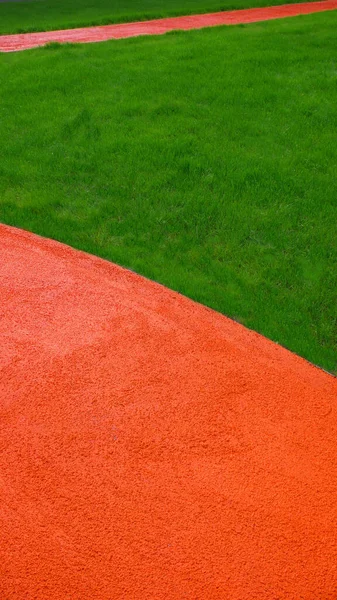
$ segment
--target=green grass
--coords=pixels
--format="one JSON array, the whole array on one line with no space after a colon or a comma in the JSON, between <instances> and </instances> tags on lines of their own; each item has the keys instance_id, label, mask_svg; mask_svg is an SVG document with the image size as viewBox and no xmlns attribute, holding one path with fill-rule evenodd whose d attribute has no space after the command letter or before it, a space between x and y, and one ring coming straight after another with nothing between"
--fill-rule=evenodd
<instances>
[{"instance_id":1,"label":"green grass","mask_svg":"<svg viewBox=\"0 0 337 600\"><path fill-rule=\"evenodd\" d=\"M273 22L79 46L59 46L0 56L0 221L53 238L127 266L236 319L330 371L336 371L337 243L336 239L337 207L337 65L336 42L337 12Z\"/></svg>"},{"instance_id":2,"label":"green grass","mask_svg":"<svg viewBox=\"0 0 337 600\"><path fill-rule=\"evenodd\" d=\"M107 24L150 19L176 15L201 13L244 8L256 6L280 5L286 0L29 0L21 2L0 2L0 34L9 33L16 33L69 28L83 26ZM297 2L302 0L287 0L287 3Z\"/></svg>"}]
</instances>

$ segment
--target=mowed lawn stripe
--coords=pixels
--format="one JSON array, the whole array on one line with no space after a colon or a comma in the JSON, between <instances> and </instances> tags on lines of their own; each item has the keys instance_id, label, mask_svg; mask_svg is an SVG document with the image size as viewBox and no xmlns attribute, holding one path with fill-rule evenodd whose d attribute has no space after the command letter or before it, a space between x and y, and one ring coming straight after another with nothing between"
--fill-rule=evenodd
<instances>
[{"instance_id":1,"label":"mowed lawn stripe","mask_svg":"<svg viewBox=\"0 0 337 600\"><path fill-rule=\"evenodd\" d=\"M331 371L336 369L336 328L337 280L336 213L337 183L335 175L337 110L336 13L317 15L232 28L221 28L86 46L54 47L0 56L1 100L0 220L64 242L129 267L226 314Z\"/></svg>"}]
</instances>

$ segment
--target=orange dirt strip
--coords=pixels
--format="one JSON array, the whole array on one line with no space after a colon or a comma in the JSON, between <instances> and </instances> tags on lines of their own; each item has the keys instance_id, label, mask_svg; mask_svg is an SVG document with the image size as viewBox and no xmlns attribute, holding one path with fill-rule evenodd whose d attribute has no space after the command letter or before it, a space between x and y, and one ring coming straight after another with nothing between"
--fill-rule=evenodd
<instances>
[{"instance_id":1,"label":"orange dirt strip","mask_svg":"<svg viewBox=\"0 0 337 600\"><path fill-rule=\"evenodd\" d=\"M188 30L221 25L230 25L255 22L295 16L337 9L337 0L325 0L325 1L275 6L264 8L256 8L199 15L187 16L161 19L142 22L81 28L48 32L0 36L0 52L9 52L23 50L44 45L51 42L68 43L86 43L133 37L144 35L159 35L174 30Z\"/></svg>"},{"instance_id":2,"label":"orange dirt strip","mask_svg":"<svg viewBox=\"0 0 337 600\"><path fill-rule=\"evenodd\" d=\"M276 600L335 600L337 595L337 380L281 347L221 315L115 265L28 233L0 226L1 339L0 522L0 597L4 600Z\"/></svg>"}]
</instances>

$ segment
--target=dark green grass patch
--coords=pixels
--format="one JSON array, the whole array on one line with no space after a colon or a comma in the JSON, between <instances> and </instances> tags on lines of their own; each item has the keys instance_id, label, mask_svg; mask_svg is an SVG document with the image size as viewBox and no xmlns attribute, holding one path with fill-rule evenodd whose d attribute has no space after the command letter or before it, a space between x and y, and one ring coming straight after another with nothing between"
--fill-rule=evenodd
<instances>
[{"instance_id":1,"label":"dark green grass patch","mask_svg":"<svg viewBox=\"0 0 337 600\"><path fill-rule=\"evenodd\" d=\"M127 266L220 311L257 330L330 371L336 370L337 243L336 238L337 210L337 93L336 12L235 28L227 27L156 37L78 46L59 46L0 56L0 221L51 237Z\"/></svg>"},{"instance_id":2,"label":"dark green grass patch","mask_svg":"<svg viewBox=\"0 0 337 600\"><path fill-rule=\"evenodd\" d=\"M100 25L158 18L169 16L246 8L256 6L280 5L286 0L27 0L19 1L0 2L0 34L51 30L94 25ZM287 0L288 4L301 0Z\"/></svg>"}]
</instances>

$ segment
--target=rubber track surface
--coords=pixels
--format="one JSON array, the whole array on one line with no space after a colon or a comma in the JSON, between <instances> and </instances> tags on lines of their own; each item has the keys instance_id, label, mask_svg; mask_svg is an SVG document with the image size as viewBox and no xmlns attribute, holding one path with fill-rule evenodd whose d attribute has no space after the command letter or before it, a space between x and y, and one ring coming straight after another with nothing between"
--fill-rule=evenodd
<instances>
[{"instance_id":1,"label":"rubber track surface","mask_svg":"<svg viewBox=\"0 0 337 600\"><path fill-rule=\"evenodd\" d=\"M337 415L337 380L279 346L223 316L169 290L110 263L22 231L0 226L1 359L0 400L0 595L1 599L162 600L264 600L335 599L337 590Z\"/></svg>"},{"instance_id":2,"label":"rubber track surface","mask_svg":"<svg viewBox=\"0 0 337 600\"><path fill-rule=\"evenodd\" d=\"M82 28L39 33L8 35L0 36L0 52L9 52L23 50L44 45L51 42L68 43L82 43L97 42L112 39L126 38L144 35L159 35L174 30L187 30L222 25L230 25L262 21L313 13L337 9L337 0L327 0L319 2L313 2L275 6L264 8L256 8L216 13L178 17L132 23Z\"/></svg>"}]
</instances>

